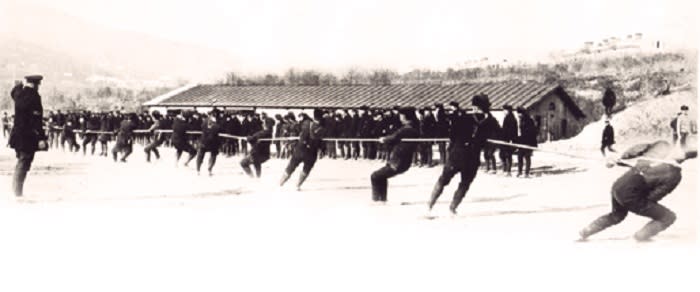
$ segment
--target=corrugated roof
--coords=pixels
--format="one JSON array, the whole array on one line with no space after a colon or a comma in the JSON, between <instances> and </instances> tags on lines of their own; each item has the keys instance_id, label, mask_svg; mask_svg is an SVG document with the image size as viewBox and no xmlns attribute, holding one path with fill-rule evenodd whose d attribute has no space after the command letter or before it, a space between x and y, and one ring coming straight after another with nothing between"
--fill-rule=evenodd
<instances>
[{"instance_id":1,"label":"corrugated roof","mask_svg":"<svg viewBox=\"0 0 700 292\"><path fill-rule=\"evenodd\" d=\"M437 102L444 103L456 101L463 105L470 104L473 95L484 93L488 95L494 109L499 109L508 104L514 107L522 106L528 109L550 93L556 92L575 115L579 117L585 116L580 109L560 86L535 83L512 83L503 83L442 85L429 84L391 85L322 86L246 86L200 85L172 94L167 98L147 105L154 106L203 106L275 108L355 108L365 105L375 108L389 108L395 105L422 107L431 105Z\"/></svg>"}]
</instances>

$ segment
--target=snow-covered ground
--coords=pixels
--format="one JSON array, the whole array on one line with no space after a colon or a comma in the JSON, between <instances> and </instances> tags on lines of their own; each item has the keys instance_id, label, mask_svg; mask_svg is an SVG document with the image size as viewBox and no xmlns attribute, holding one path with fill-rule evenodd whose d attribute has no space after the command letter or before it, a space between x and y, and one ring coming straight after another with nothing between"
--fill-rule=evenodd
<instances>
[{"instance_id":1,"label":"snow-covered ground","mask_svg":"<svg viewBox=\"0 0 700 292\"><path fill-rule=\"evenodd\" d=\"M212 177L195 175L194 166L174 168L172 151L164 148L161 160L148 165L139 146L127 163L114 163L110 159L56 151L38 154L26 183L25 200L17 201L11 197L10 181L15 161L12 150L2 147L0 155L0 291L221 291L279 290L347 291L506 290L607 291L613 288L679 291L697 291L697 161L686 162L682 184L662 202L679 215L675 224L649 243L636 243L630 236L648 220L631 214L624 222L599 234L586 243L576 242L578 230L610 209L609 185L626 169L605 167L599 162L575 160L538 152L533 159L535 178L519 179L480 172L454 218L446 211L459 177L446 188L435 209L436 220L424 220L427 200L441 168L413 168L389 181L389 205L371 206L369 175L382 165L378 162L334 160L320 160L299 193L294 188L298 173L283 187L276 186L287 161L273 159L264 165L262 180L246 178L238 165L241 157L219 158Z\"/></svg>"}]
</instances>

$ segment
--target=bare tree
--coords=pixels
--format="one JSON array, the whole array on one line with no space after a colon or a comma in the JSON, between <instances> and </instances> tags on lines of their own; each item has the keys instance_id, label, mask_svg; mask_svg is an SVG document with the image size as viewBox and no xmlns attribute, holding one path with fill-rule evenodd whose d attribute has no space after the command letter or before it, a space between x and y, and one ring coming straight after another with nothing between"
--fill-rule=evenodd
<instances>
[{"instance_id":1,"label":"bare tree","mask_svg":"<svg viewBox=\"0 0 700 292\"><path fill-rule=\"evenodd\" d=\"M338 80L336 76L330 73L326 73L320 76L320 85L338 85Z\"/></svg>"},{"instance_id":2,"label":"bare tree","mask_svg":"<svg viewBox=\"0 0 700 292\"><path fill-rule=\"evenodd\" d=\"M354 69L349 69L343 76L340 81L340 84L345 85L356 85L361 84L362 80L362 73L357 70L353 68Z\"/></svg>"},{"instance_id":3,"label":"bare tree","mask_svg":"<svg viewBox=\"0 0 700 292\"><path fill-rule=\"evenodd\" d=\"M300 81L300 77L298 73L293 69L295 68L290 68L285 74L284 76L285 84L288 85L294 86L299 85Z\"/></svg>"},{"instance_id":4,"label":"bare tree","mask_svg":"<svg viewBox=\"0 0 700 292\"><path fill-rule=\"evenodd\" d=\"M269 86L273 86L280 85L280 83L281 79L275 74L266 74L262 83L264 85Z\"/></svg>"},{"instance_id":5,"label":"bare tree","mask_svg":"<svg viewBox=\"0 0 700 292\"><path fill-rule=\"evenodd\" d=\"M305 70L301 75L300 81L300 85L311 86L316 86L320 85L321 74L315 71L311 70Z\"/></svg>"},{"instance_id":6,"label":"bare tree","mask_svg":"<svg viewBox=\"0 0 700 292\"><path fill-rule=\"evenodd\" d=\"M226 73L226 75L223 81L223 85L230 85L234 86L238 84L240 79L241 79L239 75L237 73L233 72L228 72L230 73Z\"/></svg>"},{"instance_id":7,"label":"bare tree","mask_svg":"<svg viewBox=\"0 0 700 292\"><path fill-rule=\"evenodd\" d=\"M370 84L375 85L391 85L393 81L398 79L399 75L394 71L387 69L376 69L378 70L373 70L369 77Z\"/></svg>"}]
</instances>

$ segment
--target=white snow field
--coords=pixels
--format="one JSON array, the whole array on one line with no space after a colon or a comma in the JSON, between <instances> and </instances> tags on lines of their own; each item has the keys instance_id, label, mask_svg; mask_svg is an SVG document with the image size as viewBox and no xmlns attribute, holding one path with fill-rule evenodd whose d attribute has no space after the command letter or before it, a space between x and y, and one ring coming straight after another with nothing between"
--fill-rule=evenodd
<instances>
[{"instance_id":1,"label":"white snow field","mask_svg":"<svg viewBox=\"0 0 700 292\"><path fill-rule=\"evenodd\" d=\"M576 242L578 231L610 208L609 187L625 168L605 168L601 162L577 160L538 152L533 158L534 179L522 179L479 173L455 217L449 216L448 205L459 178L455 177L438 202L434 220L424 219L427 200L442 167L413 168L389 181L389 205L371 205L369 175L383 164L369 161L319 160L300 192L294 189L299 169L284 187L276 186L286 162L275 158L264 164L262 180L246 178L238 165L241 157L219 157L213 176L197 176L193 166L174 168L172 149L161 148L161 160L147 164L141 146L137 146L128 163L114 163L108 158L54 151L38 153L26 183L24 200L14 200L9 187L15 161L11 148L0 148L0 291L437 291L495 290L602 291L621 289L628 291L698 291L697 204L697 160L684 164L684 178L679 187L662 202L678 214L676 223L649 243L636 243L630 236L648 221L631 213L624 222L592 237L588 242ZM601 155L594 150L589 156Z\"/></svg>"}]
</instances>

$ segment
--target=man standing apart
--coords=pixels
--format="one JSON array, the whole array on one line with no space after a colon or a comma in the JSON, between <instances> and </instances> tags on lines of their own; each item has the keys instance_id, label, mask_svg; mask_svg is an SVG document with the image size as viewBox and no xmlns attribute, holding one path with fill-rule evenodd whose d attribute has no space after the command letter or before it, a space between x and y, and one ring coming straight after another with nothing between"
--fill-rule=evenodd
<instances>
[{"instance_id":1,"label":"man standing apart","mask_svg":"<svg viewBox=\"0 0 700 292\"><path fill-rule=\"evenodd\" d=\"M26 177L33 161L35 152L39 150L47 150L46 137L43 128L43 108L40 96L38 92L39 86L43 77L39 75L25 76L27 84L23 87L21 83L16 84L11 93L15 106L15 115L14 124L10 136L9 143L11 148L15 149L17 161L13 178L13 190L16 197L21 197L23 194L23 188Z\"/></svg>"},{"instance_id":2,"label":"man standing apart","mask_svg":"<svg viewBox=\"0 0 700 292\"><path fill-rule=\"evenodd\" d=\"M7 112L3 112L2 121L1 119L2 126L3 138L6 138L8 134L10 131L10 123L9 118L7 114Z\"/></svg>"},{"instance_id":3,"label":"man standing apart","mask_svg":"<svg viewBox=\"0 0 700 292\"><path fill-rule=\"evenodd\" d=\"M682 149L685 149L687 145L687 138L690 133L694 133L696 131L695 126L690 118L688 114L689 107L684 104L681 108L681 113L678 117L675 131L679 139L680 145Z\"/></svg>"},{"instance_id":4,"label":"man standing apart","mask_svg":"<svg viewBox=\"0 0 700 292\"><path fill-rule=\"evenodd\" d=\"M603 132L602 139L601 151L604 157L606 155L605 152L606 147L610 152L615 152L615 151L612 147L613 144L615 144L614 135L614 130L610 123L608 119L606 119L605 123L606 125Z\"/></svg>"}]
</instances>

